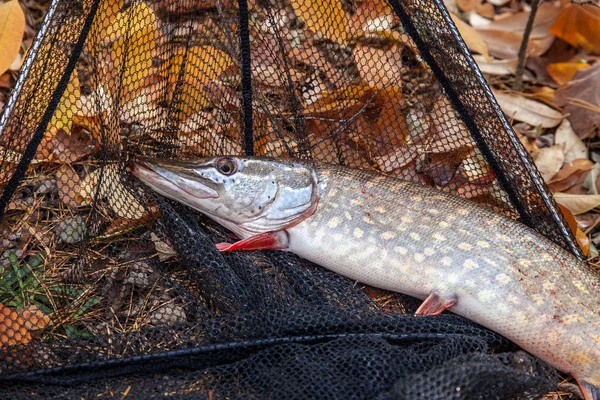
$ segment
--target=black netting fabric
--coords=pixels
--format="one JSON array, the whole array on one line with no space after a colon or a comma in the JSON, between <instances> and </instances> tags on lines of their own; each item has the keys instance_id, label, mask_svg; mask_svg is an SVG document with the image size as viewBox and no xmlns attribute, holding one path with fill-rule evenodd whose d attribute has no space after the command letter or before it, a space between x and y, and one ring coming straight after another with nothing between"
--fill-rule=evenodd
<instances>
[{"instance_id":1,"label":"black netting fabric","mask_svg":"<svg viewBox=\"0 0 600 400\"><path fill-rule=\"evenodd\" d=\"M557 372L494 333L458 316L415 317L418 300L355 283L285 251L218 252L214 244L232 239L228 231L198 214L152 193L131 176L127 165L140 156L179 159L225 154L299 158L368 170L427 185L478 202L526 223L561 246L583 258L546 187L502 113L439 0L340 0L323 2L307 0L91 0L73 1L55 0L51 6L0 121L0 398L153 398L234 399L538 399L557 387Z\"/></svg>"}]
</instances>

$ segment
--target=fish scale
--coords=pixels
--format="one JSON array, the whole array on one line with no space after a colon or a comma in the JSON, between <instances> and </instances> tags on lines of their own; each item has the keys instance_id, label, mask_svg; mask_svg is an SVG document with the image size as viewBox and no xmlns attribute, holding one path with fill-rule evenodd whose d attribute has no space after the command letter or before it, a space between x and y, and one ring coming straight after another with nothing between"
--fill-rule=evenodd
<instances>
[{"instance_id":1,"label":"fish scale","mask_svg":"<svg viewBox=\"0 0 600 400\"><path fill-rule=\"evenodd\" d=\"M169 187L167 170L185 176L192 176L189 170L195 168L205 174L223 159L202 159L191 164L168 161L148 163L133 172L160 193L192 206L237 233L243 240L235 244L219 244L221 250L265 248L285 248L306 259L354 280L377 287L407 294L426 300L420 308L422 314L437 314L446 308L505 336L526 350L576 378L587 400L598 400L600 381L600 298L597 291L600 281L586 264L532 229L468 200L439 192L431 188L371 173L334 166L303 162L230 158L240 172L234 175L236 180L243 179L255 192L236 192L235 184L225 183L216 189L220 196L204 203ZM216 215L215 204L235 208L236 197L253 196L277 184L277 198L269 197L248 223L229 215ZM291 222L288 218L277 232L248 232L246 226L258 227L266 215L271 225L281 214L281 204L298 206L299 216Z\"/></svg>"}]
</instances>

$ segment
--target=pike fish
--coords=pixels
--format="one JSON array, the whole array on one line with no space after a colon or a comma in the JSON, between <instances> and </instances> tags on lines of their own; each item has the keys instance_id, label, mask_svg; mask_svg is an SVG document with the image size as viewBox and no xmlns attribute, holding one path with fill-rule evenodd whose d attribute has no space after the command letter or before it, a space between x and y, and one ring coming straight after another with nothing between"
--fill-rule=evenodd
<instances>
[{"instance_id":1,"label":"pike fish","mask_svg":"<svg viewBox=\"0 0 600 400\"><path fill-rule=\"evenodd\" d=\"M424 300L416 314L435 315L447 309L501 334L529 352L576 379L586 400L600 400L600 279L586 265L568 252L528 227L467 200L442 193L428 187L363 171L303 161L244 157L223 156L189 161L143 160L133 165L132 172L143 182L160 194L194 208L233 232L241 239L237 242L216 244L219 251L270 249L284 249L349 278L377 287L410 295Z\"/></svg>"}]
</instances>

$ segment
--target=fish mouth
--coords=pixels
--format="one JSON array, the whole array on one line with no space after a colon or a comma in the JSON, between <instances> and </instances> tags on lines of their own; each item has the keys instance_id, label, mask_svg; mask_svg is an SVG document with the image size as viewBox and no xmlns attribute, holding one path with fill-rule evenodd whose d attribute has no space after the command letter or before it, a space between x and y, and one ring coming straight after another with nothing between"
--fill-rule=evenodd
<instances>
[{"instance_id":1,"label":"fish mouth","mask_svg":"<svg viewBox=\"0 0 600 400\"><path fill-rule=\"evenodd\" d=\"M214 183L208 179L185 173L185 169L174 164L172 169L167 163L163 162L158 163L148 160L139 160L131 164L130 169L132 174L160 194L175 200L183 202L192 205L189 200L196 199L203 199L218 198L219 196Z\"/></svg>"}]
</instances>

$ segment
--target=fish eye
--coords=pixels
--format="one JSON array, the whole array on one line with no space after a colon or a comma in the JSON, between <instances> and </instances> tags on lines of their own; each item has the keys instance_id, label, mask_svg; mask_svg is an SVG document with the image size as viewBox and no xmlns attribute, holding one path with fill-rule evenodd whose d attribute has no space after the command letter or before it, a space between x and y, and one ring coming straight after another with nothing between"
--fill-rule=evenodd
<instances>
[{"instance_id":1,"label":"fish eye","mask_svg":"<svg viewBox=\"0 0 600 400\"><path fill-rule=\"evenodd\" d=\"M237 172L237 165L234 160L233 160L229 158L222 158L216 161L216 168L220 173L224 175L229 176Z\"/></svg>"}]
</instances>

